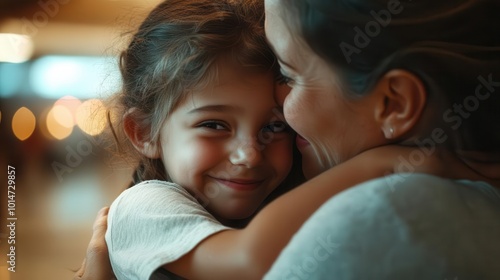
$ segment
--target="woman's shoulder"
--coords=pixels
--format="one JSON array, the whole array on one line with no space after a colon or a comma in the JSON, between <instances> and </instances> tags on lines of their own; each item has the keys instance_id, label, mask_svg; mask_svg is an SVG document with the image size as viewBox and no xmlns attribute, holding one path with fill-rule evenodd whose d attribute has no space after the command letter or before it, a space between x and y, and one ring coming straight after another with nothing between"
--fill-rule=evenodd
<instances>
[{"instance_id":1,"label":"woman's shoulder","mask_svg":"<svg viewBox=\"0 0 500 280\"><path fill-rule=\"evenodd\" d=\"M491 233L500 234L500 190L484 182L463 180L454 180L426 174L411 173L407 174L393 174L368 181L346 190L333 197L320 207L308 222L315 224L322 223L326 220L335 225L332 232L349 232L351 237L356 236L363 238L370 236L376 238L386 235L391 235L395 238L413 238L421 239L436 238L443 242L455 238L457 231L463 236L468 236L474 240ZM403 235L414 235L411 237Z\"/></svg>"},{"instance_id":2,"label":"woman's shoulder","mask_svg":"<svg viewBox=\"0 0 500 280\"><path fill-rule=\"evenodd\" d=\"M296 267L309 268L304 260L311 259L316 261L317 265L310 277L317 279L335 275L344 279L400 279L413 274L413 279L443 279L453 273L461 279L479 279L478 275L490 277L500 271L496 262L500 256L500 245L497 241L500 234L500 191L485 183L460 180L452 180L431 175L414 173L391 175L371 180L348 189L331 198L316 211L304 224L281 255L267 279L274 279L274 273L281 274L289 271L290 276L298 273ZM321 265L323 261L330 265Z\"/></svg>"},{"instance_id":3,"label":"woman's shoulder","mask_svg":"<svg viewBox=\"0 0 500 280\"><path fill-rule=\"evenodd\" d=\"M488 200L494 201L500 203L500 189L482 181L475 181L463 179L451 179L424 173L396 173L373 179L349 189L354 192L370 192L374 195L381 196L387 199L396 199L403 198L407 196L412 197L415 199L419 198L432 197L435 199L441 198L446 200L463 199L469 197L483 197Z\"/></svg>"},{"instance_id":4,"label":"woman's shoulder","mask_svg":"<svg viewBox=\"0 0 500 280\"><path fill-rule=\"evenodd\" d=\"M374 210L387 208L396 211L400 211L407 210L415 213L421 211L441 211L445 213L450 213L454 211L465 211L471 207L477 210L492 210L500 211L500 189L481 181L459 180L450 179L428 174L418 173L399 173L385 176L367 181L351 188L341 193L332 199L340 203L343 201L356 201L363 205L370 205Z\"/></svg>"}]
</instances>

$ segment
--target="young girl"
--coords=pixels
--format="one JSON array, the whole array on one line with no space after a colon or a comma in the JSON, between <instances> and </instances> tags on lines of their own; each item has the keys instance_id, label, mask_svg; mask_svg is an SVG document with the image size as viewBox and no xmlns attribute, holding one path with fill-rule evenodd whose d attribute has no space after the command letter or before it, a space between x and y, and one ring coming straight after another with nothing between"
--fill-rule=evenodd
<instances>
[{"instance_id":1,"label":"young girl","mask_svg":"<svg viewBox=\"0 0 500 280\"><path fill-rule=\"evenodd\" d=\"M136 174L140 183L122 193L113 203L109 216L109 227L106 237L113 269L118 279L148 279L157 268L180 258L212 234L235 227L254 214L264 201L283 181L292 167L293 134L288 128L273 96L276 84L277 63L265 40L263 28L263 1L170 0L162 3L152 11L134 36L128 48L121 56L121 69L124 83L123 92L116 98L118 114L123 116L121 124L115 125L117 132L125 134L126 141L120 144L138 152L142 166ZM156 240L164 241L159 245Z\"/></svg>"}]
</instances>

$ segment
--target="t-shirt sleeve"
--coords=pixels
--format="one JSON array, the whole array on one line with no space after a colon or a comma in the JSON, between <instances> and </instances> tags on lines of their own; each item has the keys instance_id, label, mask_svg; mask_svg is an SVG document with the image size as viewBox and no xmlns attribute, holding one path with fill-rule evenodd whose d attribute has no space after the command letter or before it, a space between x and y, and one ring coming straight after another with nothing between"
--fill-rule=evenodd
<instances>
[{"instance_id":1,"label":"t-shirt sleeve","mask_svg":"<svg viewBox=\"0 0 500 280\"><path fill-rule=\"evenodd\" d=\"M113 270L118 279L148 279L153 272L162 265L175 261L190 251L205 238L219 231L229 229L221 224L209 213L186 191L179 186L171 183L160 181L146 181L125 191L112 203L108 216L108 229L106 233L106 240Z\"/></svg>"}]
</instances>

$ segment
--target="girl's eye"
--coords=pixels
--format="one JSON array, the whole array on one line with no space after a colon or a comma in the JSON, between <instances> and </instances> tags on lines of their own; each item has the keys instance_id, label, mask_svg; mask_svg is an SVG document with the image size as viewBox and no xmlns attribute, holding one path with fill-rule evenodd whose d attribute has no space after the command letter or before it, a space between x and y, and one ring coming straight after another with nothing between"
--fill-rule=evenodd
<instances>
[{"instance_id":1,"label":"girl's eye","mask_svg":"<svg viewBox=\"0 0 500 280\"><path fill-rule=\"evenodd\" d=\"M291 87L293 85L294 81L294 80L288 77L281 73L280 72L276 78L276 81L281 85L285 85L285 84Z\"/></svg>"},{"instance_id":2,"label":"girl's eye","mask_svg":"<svg viewBox=\"0 0 500 280\"><path fill-rule=\"evenodd\" d=\"M226 130L227 128L227 127L224 123L215 121L207 121L202 123L197 127L202 127L211 129L216 130Z\"/></svg>"},{"instance_id":3,"label":"girl's eye","mask_svg":"<svg viewBox=\"0 0 500 280\"><path fill-rule=\"evenodd\" d=\"M282 122L274 122L265 126L262 130L263 132L267 132L278 133L288 131L288 126L286 123Z\"/></svg>"}]
</instances>

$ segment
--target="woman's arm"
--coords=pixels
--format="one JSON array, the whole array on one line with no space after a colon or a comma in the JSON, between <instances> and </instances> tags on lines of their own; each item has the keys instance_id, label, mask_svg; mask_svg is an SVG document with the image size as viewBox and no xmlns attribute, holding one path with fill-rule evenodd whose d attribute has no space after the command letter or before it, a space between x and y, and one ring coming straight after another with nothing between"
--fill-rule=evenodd
<instances>
[{"instance_id":1,"label":"woman's arm","mask_svg":"<svg viewBox=\"0 0 500 280\"><path fill-rule=\"evenodd\" d=\"M74 275L73 280L106 280L115 279L109 259L107 247L105 241L105 234L107 227L107 218L109 207L103 207L98 213L93 225L93 233L87 249L86 256L79 270Z\"/></svg>"},{"instance_id":2,"label":"woman's arm","mask_svg":"<svg viewBox=\"0 0 500 280\"><path fill-rule=\"evenodd\" d=\"M393 172L395 160L403 154L407 154L412 150L409 148L391 147L381 147L364 153L329 170L278 198L260 211L245 229L220 232L209 237L202 242L194 249L180 259L163 267L181 276L191 279L260 279L267 271L293 235L310 216L327 200L332 196L348 188L365 181L383 176Z\"/></svg>"}]
</instances>

